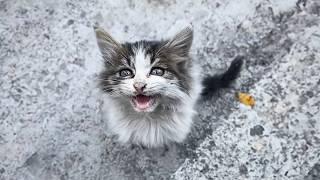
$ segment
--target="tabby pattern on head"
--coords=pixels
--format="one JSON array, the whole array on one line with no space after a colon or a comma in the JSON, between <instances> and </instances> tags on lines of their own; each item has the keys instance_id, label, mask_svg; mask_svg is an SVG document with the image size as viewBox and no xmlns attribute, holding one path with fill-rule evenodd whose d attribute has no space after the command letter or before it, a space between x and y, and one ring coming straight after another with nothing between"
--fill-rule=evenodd
<instances>
[{"instance_id":1,"label":"tabby pattern on head","mask_svg":"<svg viewBox=\"0 0 320 180\"><path fill-rule=\"evenodd\" d=\"M103 58L104 64L104 69L100 75L100 87L105 95L105 111L108 127L114 134L118 135L120 141L143 145L149 147L153 147L160 146L172 141L177 142L183 141L190 130L192 122L192 117L194 113L193 107L201 92L201 81L199 80L197 66L191 60L189 53L193 37L193 30L189 27L185 28L169 40L155 41L148 41L144 40L130 43L120 43L115 40L105 31L99 27L95 27L97 42Z\"/></svg>"}]
</instances>

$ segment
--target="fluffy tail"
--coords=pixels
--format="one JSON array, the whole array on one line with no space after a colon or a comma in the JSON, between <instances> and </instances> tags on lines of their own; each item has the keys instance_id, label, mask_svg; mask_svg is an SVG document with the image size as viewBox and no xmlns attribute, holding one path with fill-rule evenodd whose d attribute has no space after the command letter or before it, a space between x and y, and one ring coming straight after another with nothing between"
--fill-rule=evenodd
<instances>
[{"instance_id":1,"label":"fluffy tail","mask_svg":"<svg viewBox=\"0 0 320 180\"><path fill-rule=\"evenodd\" d=\"M238 57L237 57L232 61L230 66L227 71L222 74L211 76L205 78L202 83L204 87L203 91L202 92L202 96L211 98L213 95L218 89L225 88L229 87L229 86L237 77L241 69L241 67L243 63L243 58L244 57L240 56Z\"/></svg>"}]
</instances>

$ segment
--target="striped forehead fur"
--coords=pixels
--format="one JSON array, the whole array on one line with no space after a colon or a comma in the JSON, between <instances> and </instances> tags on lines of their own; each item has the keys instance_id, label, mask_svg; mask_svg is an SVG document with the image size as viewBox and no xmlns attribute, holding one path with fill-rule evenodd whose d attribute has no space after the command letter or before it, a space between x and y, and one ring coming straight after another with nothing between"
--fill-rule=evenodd
<instances>
[{"instance_id":1,"label":"striped forehead fur","mask_svg":"<svg viewBox=\"0 0 320 180\"><path fill-rule=\"evenodd\" d=\"M133 43L133 48L136 49L140 49L140 52L144 52L146 60L147 61L151 60L150 61L151 66L159 66L164 68L177 78L182 81L183 80L188 80L185 78L189 78L189 74L190 66L187 65L190 65L191 60L188 54L184 54L182 57L181 54L176 54L172 46L166 46L168 45L168 41L139 41L141 42Z\"/></svg>"},{"instance_id":2,"label":"striped forehead fur","mask_svg":"<svg viewBox=\"0 0 320 180\"><path fill-rule=\"evenodd\" d=\"M190 76L189 67L189 63L190 59L188 56L184 57L175 54L171 47L162 47L167 45L167 41L139 41L137 42L129 43L125 43L121 44L121 50L116 50L117 53L109 57L105 61L105 72L101 73L100 78L104 80L100 82L101 87L109 86L115 84L122 83L115 78L116 71L122 67L129 67L133 69L137 75L141 73L147 74L151 69L153 67L159 67L164 68L167 72L164 78L173 79L177 79L177 83L178 87L185 92L188 92L190 87L189 82ZM110 80L106 81L105 79L113 79L112 81ZM148 67L141 67L141 65L146 66ZM181 61L182 57L185 61ZM180 59L176 59L178 56ZM141 69L144 72L140 72ZM110 81L112 82L110 85Z\"/></svg>"}]
</instances>

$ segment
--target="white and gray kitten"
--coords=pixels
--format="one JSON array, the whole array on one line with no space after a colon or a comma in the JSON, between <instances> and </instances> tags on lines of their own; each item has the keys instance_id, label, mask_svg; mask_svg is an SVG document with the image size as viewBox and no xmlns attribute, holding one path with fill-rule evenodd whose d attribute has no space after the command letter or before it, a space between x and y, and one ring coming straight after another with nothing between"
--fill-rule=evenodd
<instances>
[{"instance_id":1,"label":"white and gray kitten","mask_svg":"<svg viewBox=\"0 0 320 180\"><path fill-rule=\"evenodd\" d=\"M100 87L105 95L104 100L107 105L106 112L108 127L111 131L119 137L119 141L142 145L148 147L155 147L164 145L170 142L181 142L185 139L191 128L193 115L195 114L194 106L201 95L207 97L212 95L216 89L226 87L235 79L239 72L242 64L242 58L236 58L225 73L217 76L212 76L201 80L199 75L201 70L193 63L189 53L193 38L193 32L191 28L185 28L169 40L155 41L148 41L144 40L131 43L120 43L115 40L105 31L101 28L95 26L96 37L104 62L104 69L100 76Z\"/></svg>"}]
</instances>

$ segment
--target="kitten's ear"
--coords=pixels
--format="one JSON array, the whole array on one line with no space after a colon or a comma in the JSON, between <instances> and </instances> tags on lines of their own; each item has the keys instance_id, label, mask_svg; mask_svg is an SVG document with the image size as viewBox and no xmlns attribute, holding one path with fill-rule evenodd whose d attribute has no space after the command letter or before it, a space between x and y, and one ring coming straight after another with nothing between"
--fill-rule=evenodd
<instances>
[{"instance_id":1,"label":"kitten's ear","mask_svg":"<svg viewBox=\"0 0 320 180\"><path fill-rule=\"evenodd\" d=\"M192 27L186 27L175 35L173 38L166 43L166 46L171 49L174 54L175 52L178 56L182 57L184 57L188 56L192 44L193 38L193 32Z\"/></svg>"},{"instance_id":2,"label":"kitten's ear","mask_svg":"<svg viewBox=\"0 0 320 180\"><path fill-rule=\"evenodd\" d=\"M98 46L99 46L100 51L102 55L105 60L111 60L113 54L114 55L121 47L121 45L111 37L112 36L101 28L95 26L94 28L96 36Z\"/></svg>"}]
</instances>

